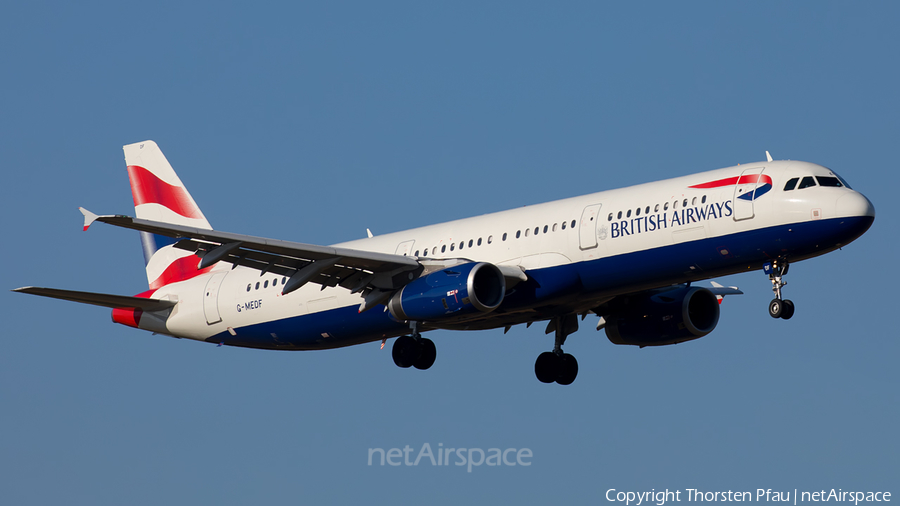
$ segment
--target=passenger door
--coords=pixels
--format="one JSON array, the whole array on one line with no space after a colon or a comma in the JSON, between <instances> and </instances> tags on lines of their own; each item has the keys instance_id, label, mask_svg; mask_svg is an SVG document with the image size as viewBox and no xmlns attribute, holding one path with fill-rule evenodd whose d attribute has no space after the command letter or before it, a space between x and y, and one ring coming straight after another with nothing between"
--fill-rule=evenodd
<instances>
[{"instance_id":1,"label":"passenger door","mask_svg":"<svg viewBox=\"0 0 900 506\"><path fill-rule=\"evenodd\" d=\"M579 226L579 244L581 250L587 250L598 246L597 235L597 227L599 215L602 204L595 204L586 207L582 214Z\"/></svg>"},{"instance_id":2,"label":"passenger door","mask_svg":"<svg viewBox=\"0 0 900 506\"><path fill-rule=\"evenodd\" d=\"M759 185L765 167L758 167L744 170L735 185L732 202L734 207L733 217L734 221L739 221L751 219L755 216L754 205L756 190Z\"/></svg>"},{"instance_id":3,"label":"passenger door","mask_svg":"<svg viewBox=\"0 0 900 506\"><path fill-rule=\"evenodd\" d=\"M204 291L203 304L205 316L208 324L211 325L222 321L218 308L218 295L222 280L226 276L229 271L221 272L212 273L207 283Z\"/></svg>"},{"instance_id":4,"label":"passenger door","mask_svg":"<svg viewBox=\"0 0 900 506\"><path fill-rule=\"evenodd\" d=\"M414 244L415 240L409 240L411 241L406 241L399 244L396 250L395 254L404 256L411 255L412 248Z\"/></svg>"}]
</instances>

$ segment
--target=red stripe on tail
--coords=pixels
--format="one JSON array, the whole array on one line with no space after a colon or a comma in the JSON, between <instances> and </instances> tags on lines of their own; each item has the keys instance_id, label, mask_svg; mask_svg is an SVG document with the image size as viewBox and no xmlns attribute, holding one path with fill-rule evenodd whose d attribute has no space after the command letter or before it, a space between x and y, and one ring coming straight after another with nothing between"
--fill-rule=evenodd
<instances>
[{"instance_id":1,"label":"red stripe on tail","mask_svg":"<svg viewBox=\"0 0 900 506\"><path fill-rule=\"evenodd\" d=\"M149 285L151 290L155 290L165 285L176 282L187 280L210 271L213 266L207 267L203 269L196 269L199 262L199 256L191 255L179 259L171 263L160 276Z\"/></svg>"},{"instance_id":2,"label":"red stripe on tail","mask_svg":"<svg viewBox=\"0 0 900 506\"><path fill-rule=\"evenodd\" d=\"M203 219L204 217L186 190L182 187L171 185L161 180L147 169L136 165L127 166L135 206L148 203L160 204L178 214L188 218Z\"/></svg>"}]
</instances>

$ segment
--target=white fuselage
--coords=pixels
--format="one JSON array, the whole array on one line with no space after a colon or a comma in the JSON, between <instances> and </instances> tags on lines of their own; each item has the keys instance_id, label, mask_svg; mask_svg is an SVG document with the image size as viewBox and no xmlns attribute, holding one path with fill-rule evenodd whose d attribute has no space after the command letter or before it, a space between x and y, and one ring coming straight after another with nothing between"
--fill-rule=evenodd
<instances>
[{"instance_id":1,"label":"white fuselage","mask_svg":"<svg viewBox=\"0 0 900 506\"><path fill-rule=\"evenodd\" d=\"M519 266L541 286L510 296L501 308L459 328L491 328L548 318L548 305L567 311L585 312L614 296L645 289L761 268L765 259L783 256L795 261L826 253L857 238L870 225L874 212L868 199L847 187L813 187L784 191L787 180L809 176L837 177L827 168L806 162L772 161L733 167L546 203L342 243L338 246L361 250L417 256L421 261L461 258L503 266ZM340 287L322 289L313 283L287 295L281 295L282 276L221 264L207 274L159 288L152 297L179 301L167 319L145 315L140 327L180 337L264 348L303 349L336 347L401 335L406 329L405 323L393 321L382 305L357 315L362 296ZM736 179L744 173L759 176L749 184ZM755 198L741 200L740 196L758 189ZM763 176L772 187L762 192ZM709 184L734 179L732 184Z\"/></svg>"}]
</instances>

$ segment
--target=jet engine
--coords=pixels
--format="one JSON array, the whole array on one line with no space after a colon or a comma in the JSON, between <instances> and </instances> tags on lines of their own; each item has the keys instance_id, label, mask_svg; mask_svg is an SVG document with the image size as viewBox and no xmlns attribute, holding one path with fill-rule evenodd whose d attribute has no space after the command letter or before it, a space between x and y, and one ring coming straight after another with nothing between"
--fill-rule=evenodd
<instances>
[{"instance_id":1,"label":"jet engine","mask_svg":"<svg viewBox=\"0 0 900 506\"><path fill-rule=\"evenodd\" d=\"M719 318L719 304L715 295L705 288L683 286L645 292L636 296L629 296L614 300L610 305L604 316L607 322L605 328L608 339L615 344L624 344L642 346L655 346L675 344L703 337L715 329Z\"/></svg>"},{"instance_id":2,"label":"jet engine","mask_svg":"<svg viewBox=\"0 0 900 506\"><path fill-rule=\"evenodd\" d=\"M387 305L391 314L398 320L431 321L458 317L476 313L487 313L494 310L502 303L506 290L505 278L497 267L489 263L471 262L433 272L412 281L392 296Z\"/></svg>"}]
</instances>

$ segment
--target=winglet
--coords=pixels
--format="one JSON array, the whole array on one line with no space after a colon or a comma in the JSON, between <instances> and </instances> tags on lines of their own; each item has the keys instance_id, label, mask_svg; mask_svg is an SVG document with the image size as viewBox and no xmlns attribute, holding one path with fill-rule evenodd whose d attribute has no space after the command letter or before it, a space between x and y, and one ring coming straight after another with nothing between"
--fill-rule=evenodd
<instances>
[{"instance_id":1,"label":"winglet","mask_svg":"<svg viewBox=\"0 0 900 506\"><path fill-rule=\"evenodd\" d=\"M84 222L83 231L87 231L90 226L99 216L93 213L82 207L78 207L79 211L83 214L84 218Z\"/></svg>"},{"instance_id":2,"label":"winglet","mask_svg":"<svg viewBox=\"0 0 900 506\"><path fill-rule=\"evenodd\" d=\"M721 304L725 295L739 295L744 293L736 287L726 287L714 281L711 281L712 288L707 289L715 295L720 305Z\"/></svg>"}]
</instances>

